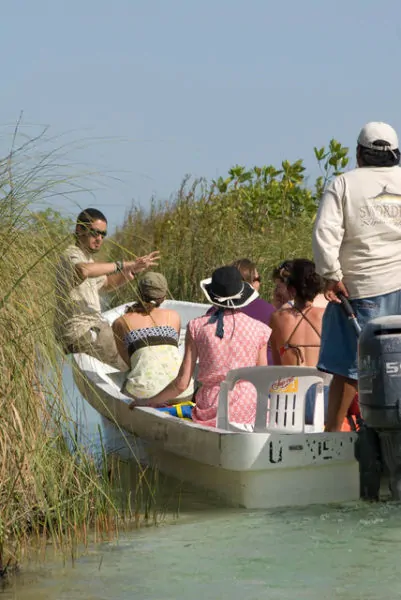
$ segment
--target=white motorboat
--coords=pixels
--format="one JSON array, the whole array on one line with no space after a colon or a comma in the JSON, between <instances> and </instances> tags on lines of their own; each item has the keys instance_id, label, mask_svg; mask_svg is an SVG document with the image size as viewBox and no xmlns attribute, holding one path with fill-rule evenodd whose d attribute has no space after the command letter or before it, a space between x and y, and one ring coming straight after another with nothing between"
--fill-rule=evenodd
<instances>
[{"instance_id":1,"label":"white motorboat","mask_svg":"<svg viewBox=\"0 0 401 600\"><path fill-rule=\"evenodd\" d=\"M354 457L355 432L328 433L323 431L323 407L322 374L312 367L259 367L239 369L230 372L221 387L216 428L207 427L148 407L127 408L131 400L120 391L125 375L85 353L73 356L74 379L82 395L99 413L122 429L144 440L152 459L162 472L216 493L228 505L249 508L268 508L351 501L359 499L359 485L358 464ZM252 431L247 431L238 424L229 423L227 406L229 391L238 379L248 379L258 390L258 404L255 425ZM208 305L185 302L166 301L164 306L176 309L180 313L182 324L181 348L187 321L207 312ZM316 399L313 425L305 425L305 393L312 383L317 383ZM104 313L104 317L111 322L125 311L124 305Z\"/></svg>"}]
</instances>

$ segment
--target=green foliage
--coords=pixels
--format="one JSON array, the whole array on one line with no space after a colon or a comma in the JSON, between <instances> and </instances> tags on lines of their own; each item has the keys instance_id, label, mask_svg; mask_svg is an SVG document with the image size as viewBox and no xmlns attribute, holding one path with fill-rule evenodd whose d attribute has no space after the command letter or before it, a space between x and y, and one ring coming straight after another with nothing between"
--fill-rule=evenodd
<instances>
[{"instance_id":1,"label":"green foliage","mask_svg":"<svg viewBox=\"0 0 401 600\"><path fill-rule=\"evenodd\" d=\"M320 198L327 184L333 177L341 174L347 166L349 162L348 151L349 153L349 148L343 146L334 139L331 139L327 150L323 147L319 149L315 147L314 149L314 153L319 165L322 175L317 178L315 185L315 194L316 198Z\"/></svg>"},{"instance_id":2,"label":"green foliage","mask_svg":"<svg viewBox=\"0 0 401 600\"><path fill-rule=\"evenodd\" d=\"M303 214L313 214L315 206L311 192L303 187L305 169L301 159L292 164L288 161L283 161L281 170L271 166L254 167L249 171L243 166L237 165L229 170L229 177L213 180L208 194L211 199L224 195L227 196L227 209L231 210L232 204L239 204L238 216L252 229L256 226L264 227L266 223L279 218L286 222Z\"/></svg>"},{"instance_id":3,"label":"green foliage","mask_svg":"<svg viewBox=\"0 0 401 600\"><path fill-rule=\"evenodd\" d=\"M305 169L302 159L291 163L285 159L279 169L271 165L255 166L249 169L242 165L235 165L229 170L227 178L220 177L209 185L204 179L192 182L186 177L174 201L157 204L153 201L149 215L134 206L129 212L122 227L118 230L109 249L112 259L133 258L122 248L134 248L136 256L158 248L162 255L160 270L166 274L170 287L171 297L195 301L203 301L198 282L209 274L215 267L232 262L237 258L248 257L256 261L263 280L262 293L267 298L272 288L270 274L274 266L285 258L297 256L311 257L311 234L314 220L321 195L328 182L348 165L347 149L333 138L327 148L315 149L315 155L322 173L312 190L306 186ZM136 293L132 287L119 290L112 299L113 304L131 300Z\"/></svg>"}]
</instances>

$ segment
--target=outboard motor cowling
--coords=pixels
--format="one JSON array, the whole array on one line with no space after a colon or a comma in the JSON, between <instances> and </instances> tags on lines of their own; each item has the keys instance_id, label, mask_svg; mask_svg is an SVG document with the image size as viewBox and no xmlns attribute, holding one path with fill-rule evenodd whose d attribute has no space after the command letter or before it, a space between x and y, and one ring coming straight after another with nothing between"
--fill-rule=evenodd
<instances>
[{"instance_id":1,"label":"outboard motor cowling","mask_svg":"<svg viewBox=\"0 0 401 600\"><path fill-rule=\"evenodd\" d=\"M401 430L401 315L375 318L366 324L359 338L358 359L358 372L359 402L362 416L367 425L377 430Z\"/></svg>"},{"instance_id":2,"label":"outboard motor cowling","mask_svg":"<svg viewBox=\"0 0 401 600\"><path fill-rule=\"evenodd\" d=\"M401 500L401 314L373 319L367 323L360 336L358 350L358 375L359 401L362 416L367 426L379 436L382 460L387 468L390 478L390 489L394 500ZM369 455L370 464L367 469L368 473L367 481L371 479L377 481L377 467ZM373 457L377 454L377 450L371 442L365 447Z\"/></svg>"}]
</instances>

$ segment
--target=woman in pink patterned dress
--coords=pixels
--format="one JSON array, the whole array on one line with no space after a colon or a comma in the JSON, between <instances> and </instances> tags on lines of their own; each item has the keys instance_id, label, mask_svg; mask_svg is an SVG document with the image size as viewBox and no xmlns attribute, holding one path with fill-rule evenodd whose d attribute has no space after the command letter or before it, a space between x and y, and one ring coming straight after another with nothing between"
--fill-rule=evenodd
<instances>
[{"instance_id":1,"label":"woman in pink patterned dress","mask_svg":"<svg viewBox=\"0 0 401 600\"><path fill-rule=\"evenodd\" d=\"M196 405L192 413L193 420L204 425L215 426L220 383L224 380L228 371L242 367L250 367L267 364L267 344L271 331L268 326L238 311L259 296L249 283L243 281L239 272L235 267L227 266L215 270L211 278L201 282L201 287L206 297L216 308L213 312L190 321L187 328L184 357L177 377L158 394L150 399L147 405L156 407L172 404L179 393L187 388L198 359L199 362L198 381L200 385L195 398ZM256 390L249 382L239 381L229 396L229 422L253 425L256 411Z\"/></svg>"}]
</instances>

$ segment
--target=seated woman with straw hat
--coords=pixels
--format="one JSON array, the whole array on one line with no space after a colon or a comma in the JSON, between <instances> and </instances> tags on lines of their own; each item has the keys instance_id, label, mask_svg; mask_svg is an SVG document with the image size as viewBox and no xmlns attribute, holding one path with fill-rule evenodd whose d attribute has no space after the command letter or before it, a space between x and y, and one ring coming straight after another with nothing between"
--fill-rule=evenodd
<instances>
[{"instance_id":1,"label":"seated woman with straw hat","mask_svg":"<svg viewBox=\"0 0 401 600\"><path fill-rule=\"evenodd\" d=\"M121 356L130 368L123 386L122 391L146 405L146 399L158 393L172 380L176 377L181 363L181 356L178 349L178 344L180 332L180 316L175 310L159 308L166 297L168 288L166 279L161 273L153 272L148 272L138 281L138 301L129 306L125 314L114 321L112 326L118 350ZM186 386L174 397L177 402L191 399L193 394L193 384L190 377Z\"/></svg>"},{"instance_id":2,"label":"seated woman with straw hat","mask_svg":"<svg viewBox=\"0 0 401 600\"><path fill-rule=\"evenodd\" d=\"M210 313L192 320L188 324L186 336L184 357L178 375L159 393L149 399L149 405L156 407L177 403L176 397L186 390L194 371L198 359L199 365L197 380L201 384L195 395L195 406L192 412L193 421L206 425L215 426L220 383L224 380L228 371L241 367L250 367L267 364L267 344L271 331L268 326L239 311L257 297L258 293L251 285L243 280L238 269L232 266L225 266L215 270L210 278L201 282L201 287L208 301L214 305L214 310ZM256 411L256 389L248 382L240 380L230 394L229 401L229 420L234 423L253 425Z\"/></svg>"}]
</instances>

